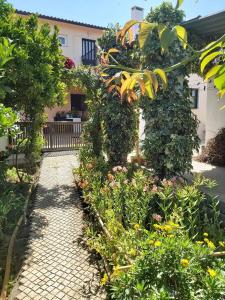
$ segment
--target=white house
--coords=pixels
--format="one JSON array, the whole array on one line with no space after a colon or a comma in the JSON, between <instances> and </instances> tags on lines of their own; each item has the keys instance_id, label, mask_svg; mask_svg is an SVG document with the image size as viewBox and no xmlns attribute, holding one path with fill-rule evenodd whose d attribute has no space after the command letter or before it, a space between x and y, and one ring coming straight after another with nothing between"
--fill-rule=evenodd
<instances>
[{"instance_id":1,"label":"white house","mask_svg":"<svg viewBox=\"0 0 225 300\"><path fill-rule=\"evenodd\" d=\"M196 74L190 74L189 79L189 85L192 90L193 106L193 112L198 118L200 122L198 133L201 140L202 144L207 143L209 139L215 137L217 133L221 128L225 127L225 109L221 109L225 104L225 98L219 99L218 100L217 91L213 85L213 81L204 82L202 78ZM216 13L203 17L199 16L191 20L184 22L183 25L189 31L195 33L204 38L215 40L216 37L222 36L225 32L225 10L220 12Z\"/></svg>"}]
</instances>

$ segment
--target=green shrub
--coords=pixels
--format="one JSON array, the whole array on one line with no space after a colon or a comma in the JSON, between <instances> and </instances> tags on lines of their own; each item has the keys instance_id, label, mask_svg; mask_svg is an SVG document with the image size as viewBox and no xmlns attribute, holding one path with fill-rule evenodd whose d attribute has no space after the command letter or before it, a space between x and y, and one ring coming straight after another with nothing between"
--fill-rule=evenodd
<instances>
[{"instance_id":1,"label":"green shrub","mask_svg":"<svg viewBox=\"0 0 225 300\"><path fill-rule=\"evenodd\" d=\"M117 166L112 168L103 160L84 159L78 172L79 176L78 185L82 189L85 202L89 204L91 210L94 214L98 211L108 233L103 230L95 218L86 231L89 247L98 253L108 261L110 270L110 279L106 273L102 280L102 284L108 284L109 296L113 299L191 299L223 299L225 283L223 273L224 261L213 256L214 251L224 250L225 245L223 241L224 235L220 229L217 211L217 204L213 198L207 199L208 204L215 208L210 214L206 208L206 200L204 194L200 191L203 184L213 188L214 183L200 177L196 177L195 181L191 184L184 182L183 178L174 177L169 180L161 180L157 177L152 176L148 171L142 170L132 165L127 167Z\"/></svg>"},{"instance_id":2,"label":"green shrub","mask_svg":"<svg viewBox=\"0 0 225 300\"><path fill-rule=\"evenodd\" d=\"M218 299L223 299L225 291L225 280L223 272L224 264L222 260L214 258L210 256L212 251L206 244L193 243L188 236L177 230L172 233L166 234L162 232L145 233L146 239L142 243L140 252L132 268L127 272L119 272L114 276L110 290L112 299L122 300L135 299L180 299L184 300L197 299Z\"/></svg>"},{"instance_id":3,"label":"green shrub","mask_svg":"<svg viewBox=\"0 0 225 300\"><path fill-rule=\"evenodd\" d=\"M209 163L215 165L221 166L225 166L225 128L221 128L215 137L209 140L205 148L202 153L199 157L199 161Z\"/></svg>"}]
</instances>

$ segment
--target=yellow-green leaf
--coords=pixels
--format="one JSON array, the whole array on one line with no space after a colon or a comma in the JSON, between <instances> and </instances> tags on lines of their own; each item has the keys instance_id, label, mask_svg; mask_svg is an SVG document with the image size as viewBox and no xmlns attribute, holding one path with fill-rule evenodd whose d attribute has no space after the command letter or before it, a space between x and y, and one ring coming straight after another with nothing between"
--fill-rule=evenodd
<instances>
[{"instance_id":1,"label":"yellow-green leaf","mask_svg":"<svg viewBox=\"0 0 225 300\"><path fill-rule=\"evenodd\" d=\"M163 83L163 87L166 88L168 84L168 81L167 76L164 70L159 68L158 68L154 70L154 73L159 75Z\"/></svg>"},{"instance_id":2,"label":"yellow-green leaf","mask_svg":"<svg viewBox=\"0 0 225 300\"><path fill-rule=\"evenodd\" d=\"M140 48L144 48L142 47L144 46L147 39L152 31L157 25L156 23L141 22L138 37Z\"/></svg>"},{"instance_id":3,"label":"yellow-green leaf","mask_svg":"<svg viewBox=\"0 0 225 300\"><path fill-rule=\"evenodd\" d=\"M225 94L225 89L221 90L218 92L219 99L220 98L222 98ZM225 105L220 108L220 109L224 109L225 107Z\"/></svg>"},{"instance_id":4,"label":"yellow-green leaf","mask_svg":"<svg viewBox=\"0 0 225 300\"><path fill-rule=\"evenodd\" d=\"M166 27L161 27L163 28L159 30L159 34L161 46L162 50L164 51L168 50L168 48L170 45L176 38L177 37L175 32Z\"/></svg>"},{"instance_id":5,"label":"yellow-green leaf","mask_svg":"<svg viewBox=\"0 0 225 300\"><path fill-rule=\"evenodd\" d=\"M205 80L207 80L214 76L218 73L222 66L223 65L218 65L214 66L209 70L205 76Z\"/></svg>"},{"instance_id":6,"label":"yellow-green leaf","mask_svg":"<svg viewBox=\"0 0 225 300\"><path fill-rule=\"evenodd\" d=\"M136 20L135 20L131 20L129 21L125 24L123 28L120 32L119 35L123 38L126 34L128 30L136 24L138 24L141 22Z\"/></svg>"},{"instance_id":7,"label":"yellow-green leaf","mask_svg":"<svg viewBox=\"0 0 225 300\"><path fill-rule=\"evenodd\" d=\"M204 49L205 49L203 53L201 54L200 59L201 60L209 53L214 49L217 48L221 48L222 44L221 42L218 43L214 41L214 42L209 43Z\"/></svg>"},{"instance_id":8,"label":"yellow-green leaf","mask_svg":"<svg viewBox=\"0 0 225 300\"><path fill-rule=\"evenodd\" d=\"M214 52L208 55L202 60L201 65L201 72L203 73L206 66L213 60L220 55L224 54L223 53L222 51L217 51L215 52Z\"/></svg>"},{"instance_id":9,"label":"yellow-green leaf","mask_svg":"<svg viewBox=\"0 0 225 300\"><path fill-rule=\"evenodd\" d=\"M221 91L225 89L225 66L222 66L222 67L217 74L217 75L214 80L214 83L218 90Z\"/></svg>"},{"instance_id":10,"label":"yellow-green leaf","mask_svg":"<svg viewBox=\"0 0 225 300\"><path fill-rule=\"evenodd\" d=\"M175 30L176 34L177 34L178 38L182 44L185 50L187 47L187 32L185 28L179 25L178 25L176 26L175 26L173 30Z\"/></svg>"},{"instance_id":11,"label":"yellow-green leaf","mask_svg":"<svg viewBox=\"0 0 225 300\"><path fill-rule=\"evenodd\" d=\"M151 99L153 99L155 95L153 90L152 83L152 82L146 74L144 74L145 91L146 95Z\"/></svg>"},{"instance_id":12,"label":"yellow-green leaf","mask_svg":"<svg viewBox=\"0 0 225 300\"><path fill-rule=\"evenodd\" d=\"M116 53L121 52L119 50L115 48L110 48L112 49L109 49L108 53L111 54L112 53Z\"/></svg>"},{"instance_id":13,"label":"yellow-green leaf","mask_svg":"<svg viewBox=\"0 0 225 300\"><path fill-rule=\"evenodd\" d=\"M184 0L177 0L176 9L177 9L183 4Z\"/></svg>"}]
</instances>

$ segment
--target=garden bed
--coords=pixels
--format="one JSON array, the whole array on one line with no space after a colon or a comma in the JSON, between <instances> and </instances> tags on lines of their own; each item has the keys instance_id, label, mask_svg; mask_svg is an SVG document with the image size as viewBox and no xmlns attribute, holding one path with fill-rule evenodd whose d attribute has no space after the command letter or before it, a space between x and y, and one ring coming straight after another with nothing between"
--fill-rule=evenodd
<instances>
[{"instance_id":1,"label":"garden bed","mask_svg":"<svg viewBox=\"0 0 225 300\"><path fill-rule=\"evenodd\" d=\"M85 162L81 162L81 167L75 172L77 184L82 194L83 199L88 206L92 216L86 233L88 237L88 244L90 248L101 255L105 269L105 274L102 278L102 284L106 286L110 298L117 299L224 299L225 288L224 269L224 233L220 227L218 216L217 204L214 198L207 199L207 203L213 208L209 216L205 196L201 191L202 186L212 187L212 183L208 180L197 176L192 184L186 182L180 177L174 177L169 180L154 177L147 171L130 164L127 168L119 166L111 169L103 159L95 160L86 158Z\"/></svg>"},{"instance_id":2,"label":"garden bed","mask_svg":"<svg viewBox=\"0 0 225 300\"><path fill-rule=\"evenodd\" d=\"M4 298L10 291L13 285L15 279L21 267L24 255L27 238L28 237L27 226L28 222L27 218L29 214L31 196L36 183L36 175L29 176L23 169L19 169L20 179L18 177L16 169L7 165L3 162L1 162L1 179L0 184L1 188L0 203L0 247L0 285L2 292L1 296ZM22 182L19 180L23 178Z\"/></svg>"}]
</instances>

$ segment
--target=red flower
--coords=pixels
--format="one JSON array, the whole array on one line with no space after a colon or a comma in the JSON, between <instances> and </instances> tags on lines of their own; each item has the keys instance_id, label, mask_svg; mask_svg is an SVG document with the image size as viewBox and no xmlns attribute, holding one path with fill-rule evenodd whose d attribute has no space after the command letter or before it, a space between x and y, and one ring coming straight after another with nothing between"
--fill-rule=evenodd
<instances>
[{"instance_id":1,"label":"red flower","mask_svg":"<svg viewBox=\"0 0 225 300\"><path fill-rule=\"evenodd\" d=\"M70 58L66 58L65 64L65 68L67 69L71 69L75 67L75 65L74 61Z\"/></svg>"}]
</instances>

